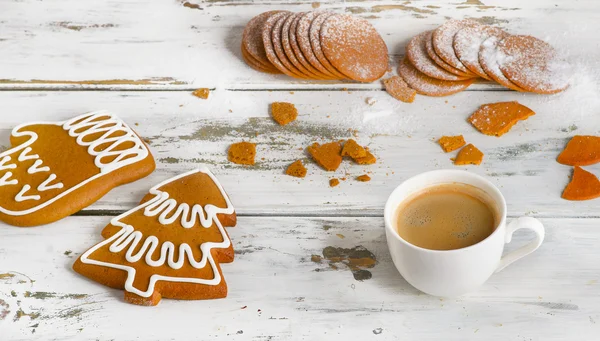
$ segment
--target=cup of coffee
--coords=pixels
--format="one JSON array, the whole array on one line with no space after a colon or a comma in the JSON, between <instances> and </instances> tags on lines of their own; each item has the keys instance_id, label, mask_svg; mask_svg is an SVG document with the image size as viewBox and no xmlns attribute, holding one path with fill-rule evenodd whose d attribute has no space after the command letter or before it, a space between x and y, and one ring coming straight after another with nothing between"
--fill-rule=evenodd
<instances>
[{"instance_id":1,"label":"cup of coffee","mask_svg":"<svg viewBox=\"0 0 600 341\"><path fill-rule=\"evenodd\" d=\"M507 209L505 199L496 186L482 177L462 170L437 170L418 175L407 180L395 189L386 203L384 215L387 242L394 264L406 281L416 288L431 295L447 297L456 296L472 291L484 283L492 274L501 270L510 264L536 250L541 244L544 238L544 228L540 221L531 217L524 217L513 220L510 224L506 223ZM535 234L535 238L527 244L510 253L503 255L504 245L510 242L514 231L524 228L532 230Z\"/></svg>"}]
</instances>

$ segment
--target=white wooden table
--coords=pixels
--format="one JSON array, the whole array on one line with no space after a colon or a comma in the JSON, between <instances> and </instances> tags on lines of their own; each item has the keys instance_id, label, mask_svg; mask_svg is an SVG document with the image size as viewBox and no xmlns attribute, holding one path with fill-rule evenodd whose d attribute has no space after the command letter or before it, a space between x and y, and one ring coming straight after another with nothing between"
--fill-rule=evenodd
<instances>
[{"instance_id":1,"label":"white wooden table","mask_svg":"<svg viewBox=\"0 0 600 341\"><path fill-rule=\"evenodd\" d=\"M1 0L0 13L0 143L7 145L11 127L32 120L65 119L94 109L110 109L132 125L148 141L157 160L157 170L147 178L116 189L80 213L50 225L25 229L0 224L0 340L213 340L365 339L389 340L600 340L600 201L568 202L559 198L572 170L553 160L572 134L600 134L600 42L598 37L600 10L597 1L494 0L377 2L357 1L258 1L140 0L98 1L62 0ZM258 73L245 65L239 51L242 28L252 16L277 7L302 12L318 6L340 12L350 12L370 20L385 38L394 67L409 38L450 18L470 17L501 26L513 33L531 34L546 39L564 52L575 65L574 85L563 94L552 96L521 94L483 83L448 98L418 97L414 104L399 103L382 91L381 84L306 82ZM403 180L422 171L454 167L434 140L444 134L461 134L487 154L482 166L464 168L492 179L506 195L510 218L527 215L541 218L546 227L546 241L537 252L494 276L480 290L453 300L427 296L410 287L394 269L385 242L382 214L387 195ZM83 278L71 270L72 262L85 250L102 239L100 232L112 216L132 207L154 183L202 164L207 165L217 174L238 210L238 226L229 230L236 252L236 262L222 265L230 296L221 300L184 302L165 299L154 309L123 303L123 294ZM350 137L357 128L359 143L368 145L380 161L369 167L346 163L333 175L311 163L305 180L283 175L288 163L307 156L303 150L310 142ZM464 120L479 104L516 99L538 113L500 139L479 134ZM348 248L363 246L377 258L370 280L357 281L346 266L314 262L327 246ZM226 161L226 146L243 139L258 143L258 164L244 168ZM286 128L277 126L268 116L268 104L274 101L292 101L300 111L299 120ZM190 91L204 86L213 89L208 101L193 97ZM349 177L336 188L327 186L329 177ZM364 184L351 179L369 171L374 180ZM600 176L600 164L586 168ZM369 97L377 101L371 106L364 102ZM519 235L515 245L530 236Z\"/></svg>"}]
</instances>

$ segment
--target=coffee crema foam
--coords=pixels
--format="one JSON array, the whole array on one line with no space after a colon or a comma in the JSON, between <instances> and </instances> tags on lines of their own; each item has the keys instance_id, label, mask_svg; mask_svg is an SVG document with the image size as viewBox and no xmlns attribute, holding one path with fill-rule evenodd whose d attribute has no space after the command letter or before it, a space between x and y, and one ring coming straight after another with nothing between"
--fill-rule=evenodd
<instances>
[{"instance_id":1,"label":"coffee crema foam","mask_svg":"<svg viewBox=\"0 0 600 341\"><path fill-rule=\"evenodd\" d=\"M478 243L491 235L499 223L498 214L491 198L482 190L473 186L457 183L449 183L429 187L410 196L401 203L396 211L396 229L401 238L414 245L424 248L435 250L450 250L464 248Z\"/></svg>"}]
</instances>

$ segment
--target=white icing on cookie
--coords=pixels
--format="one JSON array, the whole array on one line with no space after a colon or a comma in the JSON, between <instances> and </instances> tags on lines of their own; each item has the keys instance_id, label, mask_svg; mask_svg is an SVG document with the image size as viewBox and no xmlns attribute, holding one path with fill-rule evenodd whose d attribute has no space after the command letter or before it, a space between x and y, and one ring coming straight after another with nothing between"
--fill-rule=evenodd
<instances>
[{"instance_id":1,"label":"white icing on cookie","mask_svg":"<svg viewBox=\"0 0 600 341\"><path fill-rule=\"evenodd\" d=\"M10 172L6 172L0 179L0 188L1 186L10 185L14 185L18 184L18 180L15 179L9 180L11 176L12 178L13 173L9 171Z\"/></svg>"},{"instance_id":2,"label":"white icing on cookie","mask_svg":"<svg viewBox=\"0 0 600 341\"><path fill-rule=\"evenodd\" d=\"M46 172L50 171L50 168L48 166L40 167L38 167L42 165L43 161L39 159L37 159L28 169L28 174L33 174L39 172Z\"/></svg>"},{"instance_id":3,"label":"white icing on cookie","mask_svg":"<svg viewBox=\"0 0 600 341\"><path fill-rule=\"evenodd\" d=\"M127 271L128 275L125 285L125 290L143 297L150 297L154 291L156 282L161 281L194 283L208 285L218 285L222 280L211 252L212 248L228 248L231 244L230 240L217 216L219 214L230 215L234 213L234 209L226 193L214 175L206 167L182 174L158 184L151 188L149 193L155 195L155 197L111 220L111 225L118 226L122 229L109 238L91 248L82 255L80 259L82 263L103 266ZM159 258L154 260L152 256L158 247L159 241L155 236L148 236L140 248L139 244L144 235L132 226L122 223L121 220L134 212L144 209L144 215L149 217L156 216L161 212L171 212L176 207L172 203L175 199L169 199L169 193L160 191L159 188L169 183L199 172L209 175L225 199L227 208L220 208L209 204L203 208L199 205L194 205L192 209L192 216L188 219L189 206L181 203L175 212L176 220L181 214L181 225L189 224L192 220L195 224L197 215L202 226L209 227L214 223L224 240L220 243L208 242L201 243L202 258L198 261L194 259L191 247L186 243L182 243L179 247L177 260L175 256L175 245L168 241L162 244ZM91 254L105 245L109 245L109 251L117 253L127 249L125 256L127 262L134 263L142 259L145 253L144 261L148 265L154 267L162 266L166 262L172 269L180 269L186 259L193 268L201 269L210 264L215 278L209 279L173 277L155 274L150 277L150 282L146 291L141 291L133 286L136 272L135 268L129 266L104 262L88 258ZM188 206L188 211L184 211L183 205ZM161 220L162 213L158 218L159 222L163 224ZM135 249L139 251L134 254Z\"/></svg>"},{"instance_id":4,"label":"white icing on cookie","mask_svg":"<svg viewBox=\"0 0 600 341\"><path fill-rule=\"evenodd\" d=\"M71 187L67 188L53 197L33 207L23 210L11 210L0 206L0 213L15 216L21 216L33 213L55 202L61 198L93 181L118 169L145 159L150 154L146 145L124 122L114 115L104 111L100 111L84 114L63 122L30 122L16 126L10 134L14 137L28 137L28 140L15 147L0 153L0 170L17 168L15 164L5 164L11 160L11 155L20 153L17 159L20 162L36 159L33 165L28 168L28 174L44 171L52 171L48 166L38 167L42 164L38 154L31 154L32 150L31 146L38 138L38 133L26 129L32 125L50 125L62 127L68 134L76 139L76 143L86 148L94 158L95 165L99 167L99 173L94 175ZM0 186L18 184L17 180L8 180L13 174L8 172L0 178ZM127 143L132 145L121 151L115 150L122 143ZM52 189L63 189L64 185L58 188L56 183Z\"/></svg>"},{"instance_id":5,"label":"white icing on cookie","mask_svg":"<svg viewBox=\"0 0 600 341\"><path fill-rule=\"evenodd\" d=\"M28 200L39 200L42 198L38 195L30 195L28 196L24 194L29 191L31 188L31 186L27 184L22 187L22 188L20 192L16 195L15 200L15 201L20 202Z\"/></svg>"},{"instance_id":6,"label":"white icing on cookie","mask_svg":"<svg viewBox=\"0 0 600 341\"><path fill-rule=\"evenodd\" d=\"M54 174L50 174L47 179L38 186L37 189L40 192L53 189L60 189L64 187L63 183L59 182L55 184L50 185L50 183L56 179L58 177Z\"/></svg>"}]
</instances>

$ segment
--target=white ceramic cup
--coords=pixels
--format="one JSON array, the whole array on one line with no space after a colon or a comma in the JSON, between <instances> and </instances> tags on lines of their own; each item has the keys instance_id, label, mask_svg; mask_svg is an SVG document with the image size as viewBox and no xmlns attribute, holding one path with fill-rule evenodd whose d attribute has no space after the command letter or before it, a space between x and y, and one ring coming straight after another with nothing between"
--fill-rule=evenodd
<instances>
[{"instance_id":1,"label":"white ceramic cup","mask_svg":"<svg viewBox=\"0 0 600 341\"><path fill-rule=\"evenodd\" d=\"M384 214L387 242L394 264L406 281L416 288L430 295L448 297L461 295L474 290L484 283L492 274L501 270L510 264L536 250L542 243L545 233L544 228L540 221L531 217L523 217L513 220L510 224L506 224L507 209L505 199L496 186L481 176L461 170L437 170L420 174L405 181L392 192L386 204ZM413 245L401 238L396 230L396 210L407 197L432 186L450 183L459 183L474 186L486 192L495 205L500 218L499 224L491 235L479 243L464 248L451 250L430 250ZM531 242L510 253L503 256L504 244L510 242L514 232L522 228L534 231L536 236Z\"/></svg>"}]
</instances>

